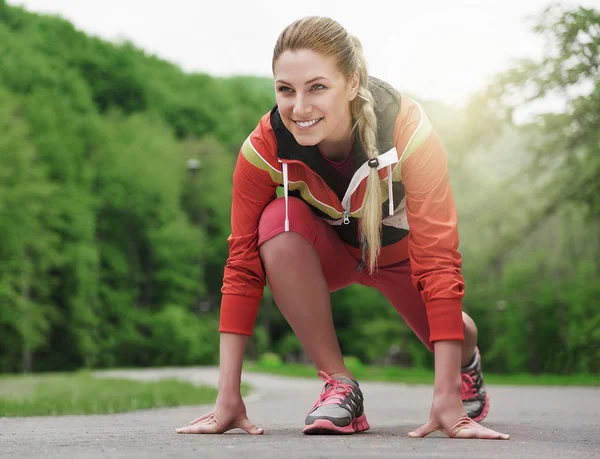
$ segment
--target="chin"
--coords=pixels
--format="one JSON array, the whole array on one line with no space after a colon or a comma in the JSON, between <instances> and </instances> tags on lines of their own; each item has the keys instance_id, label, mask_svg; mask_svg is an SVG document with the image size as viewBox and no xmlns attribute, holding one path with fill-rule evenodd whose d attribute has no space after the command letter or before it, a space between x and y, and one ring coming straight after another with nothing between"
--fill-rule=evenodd
<instances>
[{"instance_id":1,"label":"chin","mask_svg":"<svg viewBox=\"0 0 600 459\"><path fill-rule=\"evenodd\" d=\"M291 132L295 139L298 144L302 146L313 146L318 144L322 139L322 135L318 132L308 132L301 130L297 129L293 129Z\"/></svg>"},{"instance_id":2,"label":"chin","mask_svg":"<svg viewBox=\"0 0 600 459\"><path fill-rule=\"evenodd\" d=\"M314 146L318 144L320 140L315 138L311 136L311 137L300 136L294 135L294 137L297 143L302 146Z\"/></svg>"}]
</instances>

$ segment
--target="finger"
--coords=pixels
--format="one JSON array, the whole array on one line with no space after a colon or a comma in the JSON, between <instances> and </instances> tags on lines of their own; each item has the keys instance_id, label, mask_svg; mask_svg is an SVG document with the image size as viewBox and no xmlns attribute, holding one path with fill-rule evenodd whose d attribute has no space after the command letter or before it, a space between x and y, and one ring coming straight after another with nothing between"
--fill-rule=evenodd
<instances>
[{"instance_id":1,"label":"finger","mask_svg":"<svg viewBox=\"0 0 600 459\"><path fill-rule=\"evenodd\" d=\"M470 423L459 425L459 423L453 428L450 436L456 438L466 438L489 439L497 439L506 440L510 439L510 435L504 434L482 426L471 420Z\"/></svg>"},{"instance_id":2,"label":"finger","mask_svg":"<svg viewBox=\"0 0 600 459\"><path fill-rule=\"evenodd\" d=\"M457 438L467 438L486 439L509 440L511 435L501 433L491 430L484 431L477 429L472 429L467 427L460 430L452 437Z\"/></svg>"},{"instance_id":3,"label":"finger","mask_svg":"<svg viewBox=\"0 0 600 459\"><path fill-rule=\"evenodd\" d=\"M199 422L191 426L187 426L176 429L177 434L213 434L220 433L217 428L217 422Z\"/></svg>"},{"instance_id":4,"label":"finger","mask_svg":"<svg viewBox=\"0 0 600 459\"><path fill-rule=\"evenodd\" d=\"M482 426L478 426L477 434L476 438L483 439L495 439L506 440L510 439L510 435L498 432L488 428Z\"/></svg>"},{"instance_id":5,"label":"finger","mask_svg":"<svg viewBox=\"0 0 600 459\"><path fill-rule=\"evenodd\" d=\"M241 428L245 431L250 434L256 435L260 435L264 434L264 430L261 428L259 428L255 425L246 417L241 419L236 422L235 427Z\"/></svg>"},{"instance_id":6,"label":"finger","mask_svg":"<svg viewBox=\"0 0 600 459\"><path fill-rule=\"evenodd\" d=\"M214 414L214 411L210 411L212 412L207 413L202 416L197 418L190 422L190 425L192 425L198 422L206 419L210 417Z\"/></svg>"},{"instance_id":7,"label":"finger","mask_svg":"<svg viewBox=\"0 0 600 459\"><path fill-rule=\"evenodd\" d=\"M408 436L412 438L417 438L424 437L435 431L439 430L439 426L431 420L420 427L413 431L409 432Z\"/></svg>"}]
</instances>

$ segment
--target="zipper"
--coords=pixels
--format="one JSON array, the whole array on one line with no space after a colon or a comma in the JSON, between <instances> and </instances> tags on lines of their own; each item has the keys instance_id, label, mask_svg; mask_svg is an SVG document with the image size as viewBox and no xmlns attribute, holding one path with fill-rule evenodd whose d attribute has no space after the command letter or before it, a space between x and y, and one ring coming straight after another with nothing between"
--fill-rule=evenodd
<instances>
[{"instance_id":1,"label":"zipper","mask_svg":"<svg viewBox=\"0 0 600 459\"><path fill-rule=\"evenodd\" d=\"M361 251L362 255L361 260L357 268L356 269L357 272L362 272L363 269L366 264L366 255L367 243L365 235L364 235L361 230L361 244L360 242L361 247Z\"/></svg>"},{"instance_id":2,"label":"zipper","mask_svg":"<svg viewBox=\"0 0 600 459\"><path fill-rule=\"evenodd\" d=\"M343 213L343 224L347 225L348 224L350 223L350 200L349 200Z\"/></svg>"}]
</instances>

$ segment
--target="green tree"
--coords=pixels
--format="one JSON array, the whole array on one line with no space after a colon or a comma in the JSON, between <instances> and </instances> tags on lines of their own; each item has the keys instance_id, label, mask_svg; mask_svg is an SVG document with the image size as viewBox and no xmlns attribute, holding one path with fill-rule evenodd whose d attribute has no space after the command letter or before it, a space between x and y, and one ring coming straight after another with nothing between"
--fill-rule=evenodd
<instances>
[{"instance_id":1,"label":"green tree","mask_svg":"<svg viewBox=\"0 0 600 459\"><path fill-rule=\"evenodd\" d=\"M50 296L54 282L52 273L60 263L57 234L43 231L48 222L56 218L52 203L57 190L47 179L43 166L39 160L39 154L31 140L31 132L15 99L0 87L0 130L5 134L0 137L0 156L2 163L0 171L0 260L0 338L2 353L0 359L0 370L18 368L24 371L32 371L34 352L48 343L51 327L58 320L59 312L57 307L53 305Z\"/></svg>"},{"instance_id":2,"label":"green tree","mask_svg":"<svg viewBox=\"0 0 600 459\"><path fill-rule=\"evenodd\" d=\"M484 178L486 192L482 193L480 202L473 204L466 214L468 242L465 249L465 274L470 281L465 304L479 325L482 346L489 349L485 363L498 370L542 372L579 371L597 372L597 334L588 327L599 320L597 288L598 281L588 276L600 268L599 222L600 160L600 12L579 7L569 11L553 5L544 12L535 30L547 39L546 53L541 60L523 60L512 69L499 75L487 89L474 97L468 109L467 143L476 151L487 148L489 156L513 163L512 171L500 175L494 168L496 179ZM511 155L506 155L506 144L499 140L508 136L518 139ZM504 151L489 151L492 145L504 146ZM558 110L550 103L560 100L563 107ZM584 276L590 282L583 288L581 280ZM523 112L530 114L523 122Z\"/></svg>"},{"instance_id":3,"label":"green tree","mask_svg":"<svg viewBox=\"0 0 600 459\"><path fill-rule=\"evenodd\" d=\"M600 11L581 7L568 11L556 5L546 9L535 31L546 38L546 53L541 60L523 60L513 69L497 76L496 81L474 98L470 108L473 137L482 137L499 132L489 127L500 129L505 120L515 124L524 111L533 111L530 120L520 124L520 131L529 134L528 149L534 153L525 171L527 178L537 183L540 196L545 196L545 205L536 212L540 218L546 217L568 202L577 202L585 205L591 218L598 219L600 215L600 133L598 127L600 123ZM557 100L564 106L556 111L551 104ZM535 108L540 107L551 107L547 109Z\"/></svg>"}]
</instances>

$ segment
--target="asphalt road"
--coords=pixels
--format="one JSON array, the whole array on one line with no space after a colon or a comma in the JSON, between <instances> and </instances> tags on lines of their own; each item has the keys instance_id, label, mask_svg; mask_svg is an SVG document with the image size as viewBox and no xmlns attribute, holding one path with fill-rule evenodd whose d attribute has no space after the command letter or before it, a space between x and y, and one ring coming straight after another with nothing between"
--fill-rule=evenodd
<instances>
[{"instance_id":1,"label":"asphalt road","mask_svg":"<svg viewBox=\"0 0 600 459\"><path fill-rule=\"evenodd\" d=\"M483 425L512 435L509 441L463 440L449 439L438 433L423 439L409 439L406 434L427 420L432 394L432 387L366 382L361 384L365 397L365 410L372 428L367 432L350 436L306 436L301 433L304 417L321 390L321 380L296 379L248 373L242 378L255 388L246 400L249 418L266 432L261 436L251 436L238 430L222 435L177 435L174 430L210 410L213 406L202 406L148 410L112 415L17 418L0 418L0 458L201 458L343 458L347 459L412 457L475 458L600 458L600 388L580 388L489 386L491 410ZM124 376L143 380L165 377L176 377L198 383L216 384L218 372L215 368L169 368L163 369L101 372L103 376Z\"/></svg>"}]
</instances>

